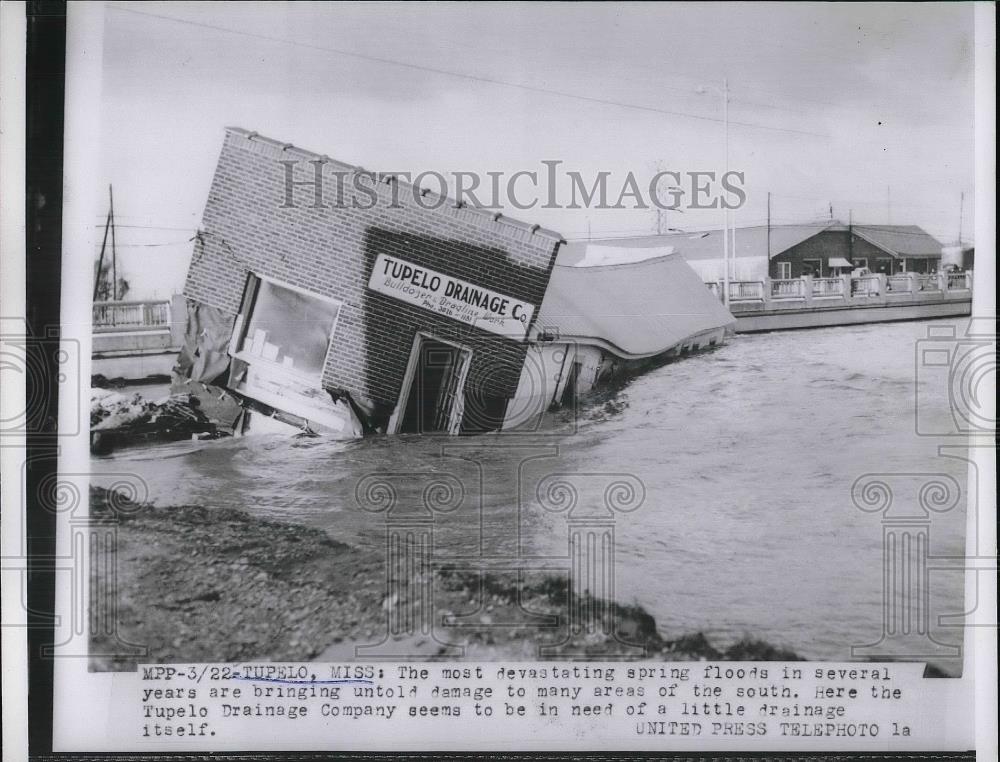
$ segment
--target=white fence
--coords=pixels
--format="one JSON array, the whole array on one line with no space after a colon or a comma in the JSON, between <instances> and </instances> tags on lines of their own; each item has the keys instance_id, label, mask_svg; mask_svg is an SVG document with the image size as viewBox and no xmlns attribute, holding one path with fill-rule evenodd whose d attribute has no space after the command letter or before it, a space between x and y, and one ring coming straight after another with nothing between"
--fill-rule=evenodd
<instances>
[{"instance_id":1,"label":"white fence","mask_svg":"<svg viewBox=\"0 0 1000 762\"><path fill-rule=\"evenodd\" d=\"M917 278L918 290L923 291L934 291L941 290L941 285L937 274L931 274L929 275L918 275Z\"/></svg>"},{"instance_id":2,"label":"white fence","mask_svg":"<svg viewBox=\"0 0 1000 762\"><path fill-rule=\"evenodd\" d=\"M770 294L772 299L786 299L793 298L797 299L804 298L805 294L805 282L801 279L770 279L771 289Z\"/></svg>"},{"instance_id":3,"label":"white fence","mask_svg":"<svg viewBox=\"0 0 1000 762\"><path fill-rule=\"evenodd\" d=\"M108 301L93 303L92 323L94 332L127 331L158 330L171 327L171 301L166 301L134 302Z\"/></svg>"},{"instance_id":4,"label":"white fence","mask_svg":"<svg viewBox=\"0 0 1000 762\"><path fill-rule=\"evenodd\" d=\"M946 288L949 290L967 290L971 288L971 273L967 272L963 273L951 273L947 274Z\"/></svg>"},{"instance_id":5,"label":"white fence","mask_svg":"<svg viewBox=\"0 0 1000 762\"><path fill-rule=\"evenodd\" d=\"M864 276L851 279L851 296L877 296L880 292L880 279L876 276Z\"/></svg>"},{"instance_id":6,"label":"white fence","mask_svg":"<svg viewBox=\"0 0 1000 762\"><path fill-rule=\"evenodd\" d=\"M894 293L906 293L911 291L911 280L909 275L903 274L901 275L893 275L887 277L887 291Z\"/></svg>"},{"instance_id":7,"label":"white fence","mask_svg":"<svg viewBox=\"0 0 1000 762\"><path fill-rule=\"evenodd\" d=\"M843 296L844 292L844 279L837 277L832 278L814 278L812 284L812 293L814 297L821 297Z\"/></svg>"},{"instance_id":8,"label":"white fence","mask_svg":"<svg viewBox=\"0 0 1000 762\"><path fill-rule=\"evenodd\" d=\"M884 297L888 294L908 294L915 296L922 292L944 292L946 299L949 292L960 291L972 291L973 271L957 273L935 273L929 274L903 273L892 275L877 275L826 277L805 276L801 278L765 279L761 281L730 281L729 286L729 303L764 302L788 302L801 301L807 304L816 299L837 299L846 300L854 298L868 299L876 297ZM722 299L722 282L707 282L706 285L718 298Z\"/></svg>"},{"instance_id":9,"label":"white fence","mask_svg":"<svg viewBox=\"0 0 1000 762\"><path fill-rule=\"evenodd\" d=\"M730 301L764 301L765 298L764 285L763 281L737 281L729 283L729 293Z\"/></svg>"}]
</instances>

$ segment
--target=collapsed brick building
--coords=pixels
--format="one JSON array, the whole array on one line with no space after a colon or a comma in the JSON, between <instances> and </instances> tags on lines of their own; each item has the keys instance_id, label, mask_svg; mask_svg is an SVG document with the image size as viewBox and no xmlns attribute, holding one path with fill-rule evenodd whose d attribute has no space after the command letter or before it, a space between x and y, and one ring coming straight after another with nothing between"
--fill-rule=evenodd
<instances>
[{"instance_id":1,"label":"collapsed brick building","mask_svg":"<svg viewBox=\"0 0 1000 762\"><path fill-rule=\"evenodd\" d=\"M527 333L542 301L562 238L558 234L490 212L458 207L447 198L393 187L398 182L235 127L226 133L184 290L188 303L188 341L178 366L180 380L216 385L236 394L252 417L278 418L294 425L339 430L352 412L366 429L394 432L441 430L452 433L496 429L503 423L507 401L515 394L524 362Z\"/></svg>"},{"instance_id":2,"label":"collapsed brick building","mask_svg":"<svg viewBox=\"0 0 1000 762\"><path fill-rule=\"evenodd\" d=\"M561 268L557 294L549 287L563 239L556 233L488 211L462 207L450 199L239 128L228 128L185 283L187 332L175 371L174 390L199 393L209 411L239 433L286 428L359 436L365 433L471 433L531 425L548 408L639 362L721 343L734 320L677 256L600 272Z\"/></svg>"}]
</instances>

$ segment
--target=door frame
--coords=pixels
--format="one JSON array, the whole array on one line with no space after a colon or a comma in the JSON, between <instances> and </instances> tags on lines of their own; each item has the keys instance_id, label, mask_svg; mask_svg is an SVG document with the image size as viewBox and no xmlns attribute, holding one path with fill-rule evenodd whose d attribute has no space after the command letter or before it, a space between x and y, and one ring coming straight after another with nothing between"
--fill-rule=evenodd
<instances>
[{"instance_id":1,"label":"door frame","mask_svg":"<svg viewBox=\"0 0 1000 762\"><path fill-rule=\"evenodd\" d=\"M464 396L465 384L471 363L473 350L466 345L439 337L426 331L416 331L396 405L386 428L387 434L397 434L404 418L420 356L421 345L428 340L451 346L459 351L459 367L456 371L457 375L455 400L449 413L449 420L446 432L453 435L458 433L464 413Z\"/></svg>"}]
</instances>

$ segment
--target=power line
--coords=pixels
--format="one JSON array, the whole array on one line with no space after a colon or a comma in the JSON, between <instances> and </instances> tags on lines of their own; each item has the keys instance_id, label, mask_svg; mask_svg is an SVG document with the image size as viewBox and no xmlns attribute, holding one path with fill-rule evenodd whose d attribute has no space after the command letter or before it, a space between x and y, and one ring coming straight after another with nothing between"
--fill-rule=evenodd
<instances>
[{"instance_id":1,"label":"power line","mask_svg":"<svg viewBox=\"0 0 1000 762\"><path fill-rule=\"evenodd\" d=\"M531 85L475 75L364 54L271 36L237 30L221 26L126 8L111 6L114 10L245 37L310 49L361 60L463 79L480 83L501 86L610 106L717 123L724 123L723 119L704 115L610 100ZM818 137L829 138L828 134L806 130L770 126L730 120L729 125L734 126Z\"/></svg>"},{"instance_id":2,"label":"power line","mask_svg":"<svg viewBox=\"0 0 1000 762\"><path fill-rule=\"evenodd\" d=\"M846 205L877 206L881 207L885 206L885 199L879 200L867 200L849 199L832 196L815 196L779 193L773 193L775 197L781 198L812 201L816 201L824 203L832 202L838 205ZM940 204L922 203L899 203L893 200L893 206L910 208L941 209Z\"/></svg>"},{"instance_id":3,"label":"power line","mask_svg":"<svg viewBox=\"0 0 1000 762\"><path fill-rule=\"evenodd\" d=\"M116 244L120 248L126 247L129 248L153 248L175 246L181 246L191 242L193 238L191 239L186 239L185 241L157 243L143 244L134 243L130 244ZM95 244L95 246L100 244Z\"/></svg>"},{"instance_id":4,"label":"power line","mask_svg":"<svg viewBox=\"0 0 1000 762\"><path fill-rule=\"evenodd\" d=\"M650 238L654 237L677 238L687 234L722 231L719 226L691 226L681 231L667 235L661 235L649 230L624 229L605 231L589 235L567 235L566 240L571 241L600 240L612 237ZM854 222L854 227L858 227L871 231L883 232L906 236L925 237L931 234L922 228L917 231L899 229L905 227L921 227L916 225L892 226ZM804 220L800 218L771 218L772 225L785 226L802 226L829 227L836 224L825 217ZM744 229L752 227L762 227L766 222L766 218L754 219L744 221L736 229Z\"/></svg>"},{"instance_id":5,"label":"power line","mask_svg":"<svg viewBox=\"0 0 1000 762\"><path fill-rule=\"evenodd\" d=\"M185 227L149 226L143 225L131 225L117 224L116 227L120 229L124 228L129 229L159 230L183 232L195 232L197 226ZM95 225L94 228L103 228L105 225Z\"/></svg>"}]
</instances>

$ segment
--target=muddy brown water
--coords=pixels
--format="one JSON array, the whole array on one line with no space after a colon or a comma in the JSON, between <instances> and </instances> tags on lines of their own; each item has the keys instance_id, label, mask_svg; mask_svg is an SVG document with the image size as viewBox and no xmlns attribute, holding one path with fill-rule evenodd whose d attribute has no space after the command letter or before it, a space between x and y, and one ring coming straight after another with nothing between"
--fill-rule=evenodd
<instances>
[{"instance_id":1,"label":"muddy brown water","mask_svg":"<svg viewBox=\"0 0 1000 762\"><path fill-rule=\"evenodd\" d=\"M635 379L614 394L584 405L575 417L564 412L549 415L537 433L456 438L405 436L350 442L265 436L201 443L183 442L122 451L93 460L94 484L109 486L124 473L137 475L154 503L237 507L260 516L319 527L338 540L381 553L385 543L386 513L359 509L358 494L375 482L388 482L398 499L393 519L422 504L422 491L434 481L452 485L454 509L434 516L434 561L474 566L484 560L506 568L567 567L568 515L543 508L538 486L562 473L576 491L577 507L601 508L610 481L641 482L646 498L637 510L615 514L614 591L620 603L639 603L655 616L666 638L700 630L721 647L750 634L817 660L849 660L852 646L875 642L882 632L882 516L860 511L851 500L852 483L866 473L944 473L966 485L967 463L938 455L939 440L915 435L916 388L928 422L943 428L951 419L947 386L917 370L916 352L929 327L966 324L958 319L737 336L721 348L665 365ZM961 644L961 630L940 625L938 617L962 611L962 574L936 571L930 577L930 611L933 637L942 643ZM932 516L930 550L936 556L964 554L965 499L952 510ZM949 673L961 669L958 660L936 659Z\"/></svg>"}]
</instances>

